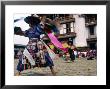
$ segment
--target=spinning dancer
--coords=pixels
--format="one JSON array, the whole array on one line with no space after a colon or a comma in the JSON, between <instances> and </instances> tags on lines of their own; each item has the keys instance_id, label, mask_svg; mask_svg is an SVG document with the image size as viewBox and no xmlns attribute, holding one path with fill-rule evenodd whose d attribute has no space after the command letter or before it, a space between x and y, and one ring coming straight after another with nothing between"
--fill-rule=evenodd
<instances>
[{"instance_id":1,"label":"spinning dancer","mask_svg":"<svg viewBox=\"0 0 110 89\"><path fill-rule=\"evenodd\" d=\"M29 23L30 28L28 30L22 31L20 27L15 27L14 30L16 31L15 34L24 36L29 38L29 42L30 42L30 40L32 45L34 41L32 40L36 38L37 38L39 42L40 40L40 35L43 34L44 34L43 28L41 27L40 22L41 22L39 18L32 15L33 16L29 16L24 19L24 20L28 25ZM51 71L53 75L57 75L56 74L54 70L54 65L52 60L48 54L49 53L45 51L44 57L45 57L46 66L49 66ZM34 60L34 58L36 54L36 53L41 52L38 48L38 46L34 46L33 44L33 46L29 51L28 47L27 49L33 58ZM28 52L27 54L29 55ZM33 65L34 67L34 62ZM29 43L28 44L29 46Z\"/></svg>"}]
</instances>

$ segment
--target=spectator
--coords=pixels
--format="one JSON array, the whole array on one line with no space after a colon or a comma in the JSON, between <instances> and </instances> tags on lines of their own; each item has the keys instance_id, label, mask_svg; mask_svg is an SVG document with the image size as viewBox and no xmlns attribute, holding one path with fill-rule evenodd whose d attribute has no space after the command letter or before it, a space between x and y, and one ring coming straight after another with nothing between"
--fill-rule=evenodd
<instances>
[{"instance_id":1,"label":"spectator","mask_svg":"<svg viewBox=\"0 0 110 89\"><path fill-rule=\"evenodd\" d=\"M21 49L19 50L17 56L18 54L19 61L17 67L18 74L17 72L18 77L20 74L21 76L21 71L25 70L24 69L24 65L22 64L23 58L23 50Z\"/></svg>"},{"instance_id":2,"label":"spectator","mask_svg":"<svg viewBox=\"0 0 110 89\"><path fill-rule=\"evenodd\" d=\"M69 45L68 51L70 55L70 57L72 62L74 62L75 58L74 51L74 46L70 44Z\"/></svg>"}]
</instances>

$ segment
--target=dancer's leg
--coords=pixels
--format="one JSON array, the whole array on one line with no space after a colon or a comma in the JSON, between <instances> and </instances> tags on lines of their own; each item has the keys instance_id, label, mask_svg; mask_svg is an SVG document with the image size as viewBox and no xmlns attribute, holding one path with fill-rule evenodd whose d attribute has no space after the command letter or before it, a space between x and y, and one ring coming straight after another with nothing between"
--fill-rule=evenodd
<instances>
[{"instance_id":1,"label":"dancer's leg","mask_svg":"<svg viewBox=\"0 0 110 89\"><path fill-rule=\"evenodd\" d=\"M55 70L54 72L54 67L53 66L49 66L52 74L53 75L55 76L56 74Z\"/></svg>"}]
</instances>

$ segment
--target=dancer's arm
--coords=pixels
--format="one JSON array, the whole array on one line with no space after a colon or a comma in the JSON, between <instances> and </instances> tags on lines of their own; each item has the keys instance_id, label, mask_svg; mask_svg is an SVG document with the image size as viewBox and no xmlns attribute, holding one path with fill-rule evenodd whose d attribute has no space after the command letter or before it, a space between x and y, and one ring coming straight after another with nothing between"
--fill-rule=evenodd
<instances>
[{"instance_id":1,"label":"dancer's arm","mask_svg":"<svg viewBox=\"0 0 110 89\"><path fill-rule=\"evenodd\" d=\"M24 30L23 32L22 29L19 27L14 27L14 34L24 36L25 34Z\"/></svg>"}]
</instances>

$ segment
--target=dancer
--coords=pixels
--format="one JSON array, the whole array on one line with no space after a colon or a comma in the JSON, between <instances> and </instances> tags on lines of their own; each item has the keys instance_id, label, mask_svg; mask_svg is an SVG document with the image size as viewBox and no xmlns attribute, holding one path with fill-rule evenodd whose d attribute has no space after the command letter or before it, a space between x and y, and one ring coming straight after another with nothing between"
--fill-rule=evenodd
<instances>
[{"instance_id":1,"label":"dancer","mask_svg":"<svg viewBox=\"0 0 110 89\"><path fill-rule=\"evenodd\" d=\"M49 54L46 48L45 47L44 52L46 62L45 66L49 66L52 74L53 75L54 75L55 77L56 73L54 70L54 64L50 56L49 55Z\"/></svg>"},{"instance_id":2,"label":"dancer","mask_svg":"<svg viewBox=\"0 0 110 89\"><path fill-rule=\"evenodd\" d=\"M40 23L40 19L37 17L33 16L29 16L25 18L24 21L29 24L30 28L28 30L22 31L20 27L16 27L13 29L18 31L16 34L24 36L29 38L29 42L30 40L33 44L33 39L37 38L38 41L40 41L40 35L43 34L44 34L43 28L41 27ZM46 61L46 65L49 66L51 71L54 76L55 74L54 68L53 65L54 67L53 63L52 59L50 63L50 55L49 57L48 52L45 51L45 55L44 56ZM38 49L38 44L37 46L34 45L29 47L32 47L30 51L29 49L29 53L32 55L33 59L34 59L34 58L36 54L36 53L40 52L39 47Z\"/></svg>"}]
</instances>

